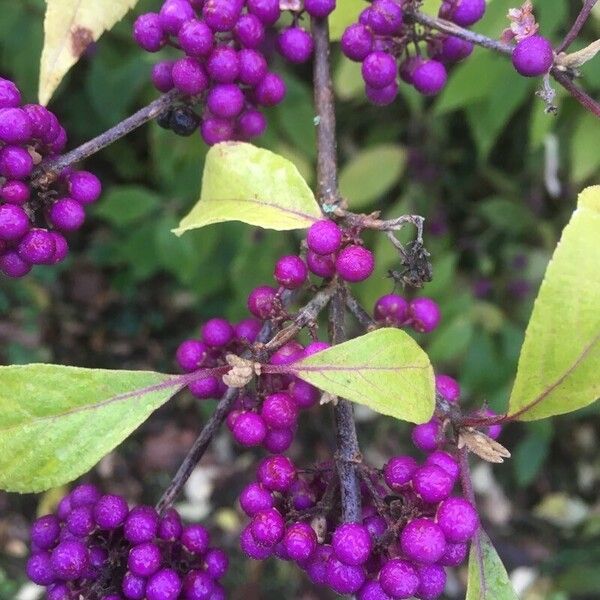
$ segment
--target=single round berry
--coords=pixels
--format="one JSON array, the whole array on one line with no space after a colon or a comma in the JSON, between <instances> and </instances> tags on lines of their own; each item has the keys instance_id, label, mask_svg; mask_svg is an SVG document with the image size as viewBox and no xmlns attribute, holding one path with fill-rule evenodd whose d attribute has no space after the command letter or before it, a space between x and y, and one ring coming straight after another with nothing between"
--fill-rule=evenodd
<instances>
[{"instance_id":1,"label":"single round berry","mask_svg":"<svg viewBox=\"0 0 600 600\"><path fill-rule=\"evenodd\" d=\"M52 224L59 230L65 232L75 231L81 227L85 219L85 213L82 205L70 198L62 198L54 202L49 211L49 218Z\"/></svg>"},{"instance_id":2,"label":"single round berry","mask_svg":"<svg viewBox=\"0 0 600 600\"><path fill-rule=\"evenodd\" d=\"M400 543L402 551L408 559L419 563L432 564L438 561L444 553L446 542L442 529L435 523L429 519L425 518L418 518L408 523L402 531L400 535Z\"/></svg>"},{"instance_id":3,"label":"single round berry","mask_svg":"<svg viewBox=\"0 0 600 600\"><path fill-rule=\"evenodd\" d=\"M81 537L85 537L92 533L96 525L94 518L93 505L85 505L74 508L69 515L66 522L67 528L74 536Z\"/></svg>"},{"instance_id":4,"label":"single round berry","mask_svg":"<svg viewBox=\"0 0 600 600\"><path fill-rule=\"evenodd\" d=\"M208 399L217 397L220 386L219 379L213 376L206 377L201 377L198 379L189 383L188 386L189 391L198 399Z\"/></svg>"},{"instance_id":5,"label":"single round berry","mask_svg":"<svg viewBox=\"0 0 600 600\"><path fill-rule=\"evenodd\" d=\"M241 114L238 120L238 131L242 139L249 140L261 136L265 131L267 124L266 118L264 116L260 111L253 109L248 109Z\"/></svg>"},{"instance_id":6,"label":"single round berry","mask_svg":"<svg viewBox=\"0 0 600 600\"><path fill-rule=\"evenodd\" d=\"M84 543L76 539L67 539L60 542L54 549L51 554L51 564L57 577L67 581L71 581L80 578L84 573L88 565L88 552Z\"/></svg>"},{"instance_id":7,"label":"single round berry","mask_svg":"<svg viewBox=\"0 0 600 600\"><path fill-rule=\"evenodd\" d=\"M437 522L444 533L446 540L452 543L463 543L469 541L475 533L479 525L479 521L477 513L472 504L464 498L456 497L445 499L439 506L436 517Z\"/></svg>"},{"instance_id":8,"label":"single round berry","mask_svg":"<svg viewBox=\"0 0 600 600\"><path fill-rule=\"evenodd\" d=\"M398 326L403 324L407 317L408 313L408 303L403 297L396 294L389 294L381 297L377 300L374 309L374 315L377 320L382 321L388 324L392 324Z\"/></svg>"},{"instance_id":9,"label":"single round berry","mask_svg":"<svg viewBox=\"0 0 600 600\"><path fill-rule=\"evenodd\" d=\"M222 550L218 548L210 548L205 554L203 558L205 565L207 574L213 579L221 579L226 573L229 566L229 559L226 553Z\"/></svg>"},{"instance_id":10,"label":"single round berry","mask_svg":"<svg viewBox=\"0 0 600 600\"><path fill-rule=\"evenodd\" d=\"M366 577L363 567L361 566L348 565L343 563L334 556L331 556L327 563L326 577L328 586L339 594L343 595L356 593L361 588L365 581Z\"/></svg>"},{"instance_id":11,"label":"single round berry","mask_svg":"<svg viewBox=\"0 0 600 600\"><path fill-rule=\"evenodd\" d=\"M237 52L232 48L228 46L219 46L212 51L207 61L206 66L207 72L213 81L223 83L233 83L238 76L239 72L239 64Z\"/></svg>"},{"instance_id":12,"label":"single round berry","mask_svg":"<svg viewBox=\"0 0 600 600\"><path fill-rule=\"evenodd\" d=\"M417 461L413 458L409 456L396 456L389 460L384 467L384 479L387 485L394 491L400 492L411 480L414 473L418 467Z\"/></svg>"},{"instance_id":13,"label":"single round berry","mask_svg":"<svg viewBox=\"0 0 600 600\"><path fill-rule=\"evenodd\" d=\"M439 564L443 566L457 567L463 563L467 557L469 546L465 543L448 543L442 556L439 560Z\"/></svg>"},{"instance_id":14,"label":"single round berry","mask_svg":"<svg viewBox=\"0 0 600 600\"><path fill-rule=\"evenodd\" d=\"M234 35L236 39L243 47L253 49L260 47L264 40L265 36L265 32L264 27L261 21L255 14L248 13L241 16L234 27Z\"/></svg>"},{"instance_id":15,"label":"single round berry","mask_svg":"<svg viewBox=\"0 0 600 600\"><path fill-rule=\"evenodd\" d=\"M229 118L237 116L242 110L244 106L244 94L237 85L230 83L224 84L216 84L209 92L207 98L207 107L213 115L223 118Z\"/></svg>"},{"instance_id":16,"label":"single round berry","mask_svg":"<svg viewBox=\"0 0 600 600\"><path fill-rule=\"evenodd\" d=\"M40 552L32 555L28 560L26 566L26 573L28 578L34 583L38 585L47 586L53 583L56 579L56 574L51 560L50 553L46 552Z\"/></svg>"},{"instance_id":17,"label":"single round berry","mask_svg":"<svg viewBox=\"0 0 600 600\"><path fill-rule=\"evenodd\" d=\"M325 278L330 278L334 276L336 271L335 256L334 254L326 255L321 255L309 250L306 259L309 270L315 275Z\"/></svg>"},{"instance_id":18,"label":"single round berry","mask_svg":"<svg viewBox=\"0 0 600 600\"><path fill-rule=\"evenodd\" d=\"M33 523L31 530L31 542L37 548L41 550L46 550L54 546L60 534L60 523L57 517L53 515L46 515L39 518Z\"/></svg>"},{"instance_id":19,"label":"single round berry","mask_svg":"<svg viewBox=\"0 0 600 600\"><path fill-rule=\"evenodd\" d=\"M214 598L213 593L215 589L215 583L208 573L197 570L193 570L186 574L183 581L183 585L182 589L183 595L182 597L186 600L211 600Z\"/></svg>"},{"instance_id":20,"label":"single round berry","mask_svg":"<svg viewBox=\"0 0 600 600\"><path fill-rule=\"evenodd\" d=\"M277 455L263 459L258 468L258 478L265 488L272 491L285 492L290 488L296 478L296 469L290 459L281 455Z\"/></svg>"},{"instance_id":21,"label":"single round berry","mask_svg":"<svg viewBox=\"0 0 600 600\"><path fill-rule=\"evenodd\" d=\"M449 402L456 403L459 399L461 392L459 383L453 378L447 375L442 374L438 374L435 376L436 392Z\"/></svg>"},{"instance_id":22,"label":"single round berry","mask_svg":"<svg viewBox=\"0 0 600 600\"><path fill-rule=\"evenodd\" d=\"M442 451L435 451L429 455L426 460L426 465L436 465L444 470L456 481L460 473L460 467L456 459L446 452Z\"/></svg>"},{"instance_id":23,"label":"single round berry","mask_svg":"<svg viewBox=\"0 0 600 600\"><path fill-rule=\"evenodd\" d=\"M309 229L307 235L307 243L309 250L319 255L328 255L337 252L341 246L342 238L342 231L337 224L330 220L321 220L314 223Z\"/></svg>"},{"instance_id":24,"label":"single round berry","mask_svg":"<svg viewBox=\"0 0 600 600\"><path fill-rule=\"evenodd\" d=\"M93 203L99 198L102 188L100 180L92 173L85 171L75 171L68 176L69 196L78 202L85 205Z\"/></svg>"},{"instance_id":25,"label":"single round berry","mask_svg":"<svg viewBox=\"0 0 600 600\"><path fill-rule=\"evenodd\" d=\"M27 150L19 146L10 146L6 145L0 151L0 174L8 179L21 180L26 179L31 173L33 169L33 159Z\"/></svg>"},{"instance_id":26,"label":"single round berry","mask_svg":"<svg viewBox=\"0 0 600 600\"><path fill-rule=\"evenodd\" d=\"M273 25L278 20L280 13L279 0L247 0L246 4L248 11L259 19L263 25L268 26Z\"/></svg>"},{"instance_id":27,"label":"single round berry","mask_svg":"<svg viewBox=\"0 0 600 600\"><path fill-rule=\"evenodd\" d=\"M247 306L249 311L256 317L263 320L270 318L273 314L277 292L275 288L268 286L261 286L254 288L248 297Z\"/></svg>"},{"instance_id":28,"label":"single round berry","mask_svg":"<svg viewBox=\"0 0 600 600\"><path fill-rule=\"evenodd\" d=\"M538 35L534 35L521 40L515 47L512 53L512 63L517 72L523 76L532 77L538 76L547 73L553 64L554 56L552 45L546 38Z\"/></svg>"},{"instance_id":29,"label":"single round berry","mask_svg":"<svg viewBox=\"0 0 600 600\"><path fill-rule=\"evenodd\" d=\"M362 75L365 83L374 88L383 88L393 83L397 75L397 66L394 57L387 53L382 51L373 51L364 60L362 66Z\"/></svg>"},{"instance_id":30,"label":"single round berry","mask_svg":"<svg viewBox=\"0 0 600 600\"><path fill-rule=\"evenodd\" d=\"M333 554L333 551L330 545L326 544L319 546L309 561L306 566L306 572L311 581L316 585L326 585L328 582L328 563Z\"/></svg>"},{"instance_id":31,"label":"single round berry","mask_svg":"<svg viewBox=\"0 0 600 600\"><path fill-rule=\"evenodd\" d=\"M178 60L174 63L172 70L172 75L174 86L183 93L189 95L197 95L204 91L208 85L208 78L203 66L199 63L197 59L190 57L186 57Z\"/></svg>"},{"instance_id":32,"label":"single round berry","mask_svg":"<svg viewBox=\"0 0 600 600\"><path fill-rule=\"evenodd\" d=\"M101 497L94 506L94 515L95 521L99 528L109 531L118 528L124 523L129 511L127 503L123 497L116 495L108 494Z\"/></svg>"},{"instance_id":33,"label":"single round berry","mask_svg":"<svg viewBox=\"0 0 600 600\"><path fill-rule=\"evenodd\" d=\"M310 384L298 379L295 379L289 389L292 397L300 409L308 409L315 405L319 398L319 390Z\"/></svg>"},{"instance_id":34,"label":"single round berry","mask_svg":"<svg viewBox=\"0 0 600 600\"><path fill-rule=\"evenodd\" d=\"M123 533L126 539L133 544L139 544L145 542L151 541L157 534L159 518L154 508L147 506L137 506L131 510L125 521Z\"/></svg>"},{"instance_id":35,"label":"single round berry","mask_svg":"<svg viewBox=\"0 0 600 600\"><path fill-rule=\"evenodd\" d=\"M388 594L384 592L378 580L368 580L362 587L358 592L357 597L358 600L392 600Z\"/></svg>"},{"instance_id":36,"label":"single round berry","mask_svg":"<svg viewBox=\"0 0 600 600\"><path fill-rule=\"evenodd\" d=\"M313 17L320 18L324 18L328 16L335 8L336 4L336 0L304 0L304 6L305 10Z\"/></svg>"},{"instance_id":37,"label":"single round berry","mask_svg":"<svg viewBox=\"0 0 600 600\"><path fill-rule=\"evenodd\" d=\"M298 407L290 395L286 393L281 392L266 396L261 409L261 415L263 420L269 427L277 429L290 428L295 425L298 415Z\"/></svg>"},{"instance_id":38,"label":"single round berry","mask_svg":"<svg viewBox=\"0 0 600 600\"><path fill-rule=\"evenodd\" d=\"M124 596L128 599L133 600L142 600L145 598L146 584L146 580L129 572L124 575L121 588Z\"/></svg>"},{"instance_id":39,"label":"single round berry","mask_svg":"<svg viewBox=\"0 0 600 600\"><path fill-rule=\"evenodd\" d=\"M75 487L70 494L70 498L71 508L75 508L81 506L93 505L98 501L102 494L96 485L89 483L84 483Z\"/></svg>"},{"instance_id":40,"label":"single round berry","mask_svg":"<svg viewBox=\"0 0 600 600\"><path fill-rule=\"evenodd\" d=\"M362 62L372 50L373 46L373 35L366 26L359 23L355 23L346 28L341 39L341 49L345 56L353 61Z\"/></svg>"},{"instance_id":41,"label":"single round berry","mask_svg":"<svg viewBox=\"0 0 600 600\"><path fill-rule=\"evenodd\" d=\"M303 260L297 256L292 255L282 257L277 261L274 272L274 277L280 285L288 289L295 289L303 285L308 276L308 268Z\"/></svg>"},{"instance_id":42,"label":"single round berry","mask_svg":"<svg viewBox=\"0 0 600 600\"><path fill-rule=\"evenodd\" d=\"M244 446L249 447L260 445L263 441L267 432L267 427L262 417L254 412L242 412L237 418L234 424L232 432L234 437L237 442Z\"/></svg>"},{"instance_id":43,"label":"single round berry","mask_svg":"<svg viewBox=\"0 0 600 600\"><path fill-rule=\"evenodd\" d=\"M207 145L212 145L232 139L234 135L234 126L231 120L224 119L213 117L207 117L201 122L200 132L203 139Z\"/></svg>"},{"instance_id":44,"label":"single round berry","mask_svg":"<svg viewBox=\"0 0 600 600\"><path fill-rule=\"evenodd\" d=\"M192 19L183 24L178 35L178 41L183 51L189 56L198 58L208 56L213 48L214 42L213 33L209 26L202 21L196 19Z\"/></svg>"},{"instance_id":45,"label":"single round berry","mask_svg":"<svg viewBox=\"0 0 600 600\"><path fill-rule=\"evenodd\" d=\"M433 95L438 93L445 86L447 79L447 74L446 69L442 63L432 59L427 60L423 60L416 66L412 72L412 82L417 91L424 95Z\"/></svg>"},{"instance_id":46,"label":"single round berry","mask_svg":"<svg viewBox=\"0 0 600 600\"><path fill-rule=\"evenodd\" d=\"M427 333L433 331L438 325L441 319L441 315L439 307L435 301L426 297L420 297L411 301L409 305L409 315L412 327L417 331L423 333Z\"/></svg>"},{"instance_id":47,"label":"single round berry","mask_svg":"<svg viewBox=\"0 0 600 600\"><path fill-rule=\"evenodd\" d=\"M446 582L446 574L444 568L438 565L418 565L417 570L420 583L415 595L421 600L435 600L441 596L444 590Z\"/></svg>"},{"instance_id":48,"label":"single round berry","mask_svg":"<svg viewBox=\"0 0 600 600\"><path fill-rule=\"evenodd\" d=\"M251 523L251 529L252 535L256 542L264 546L271 547L282 540L285 532L285 521L277 509L273 508L260 512L255 515Z\"/></svg>"},{"instance_id":49,"label":"single round berry","mask_svg":"<svg viewBox=\"0 0 600 600\"><path fill-rule=\"evenodd\" d=\"M263 560L271 556L273 548L262 546L255 541L251 531L251 527L249 524L242 532L240 535L240 546L243 552L250 558L256 560Z\"/></svg>"},{"instance_id":50,"label":"single round berry","mask_svg":"<svg viewBox=\"0 0 600 600\"><path fill-rule=\"evenodd\" d=\"M174 85L172 73L174 62L172 61L161 61L152 66L151 79L154 86L157 90L165 93L173 89Z\"/></svg>"},{"instance_id":51,"label":"single round berry","mask_svg":"<svg viewBox=\"0 0 600 600\"><path fill-rule=\"evenodd\" d=\"M270 428L267 432L263 441L263 446L268 452L275 453L279 453L284 452L289 449L293 441L294 435L294 430L291 428Z\"/></svg>"},{"instance_id":52,"label":"single round berry","mask_svg":"<svg viewBox=\"0 0 600 600\"><path fill-rule=\"evenodd\" d=\"M189 525L184 528L181 537L181 541L184 547L192 553L200 556L205 553L209 546L210 538L209 533L206 528L198 524Z\"/></svg>"},{"instance_id":53,"label":"single round berry","mask_svg":"<svg viewBox=\"0 0 600 600\"><path fill-rule=\"evenodd\" d=\"M194 12L192 7L187 0L165 0L159 12L159 20L162 30L166 33L172 35L177 35L185 22L194 17Z\"/></svg>"},{"instance_id":54,"label":"single round berry","mask_svg":"<svg viewBox=\"0 0 600 600\"><path fill-rule=\"evenodd\" d=\"M262 53L253 49L243 49L238 52L239 69L238 80L242 83L253 87L260 83L267 73L268 69L266 60Z\"/></svg>"},{"instance_id":55,"label":"single round berry","mask_svg":"<svg viewBox=\"0 0 600 600\"><path fill-rule=\"evenodd\" d=\"M17 252L9 251L1 255L0 256L0 271L9 278L19 278L24 276L31 271L31 264L25 261L19 256Z\"/></svg>"},{"instance_id":56,"label":"single round berry","mask_svg":"<svg viewBox=\"0 0 600 600\"><path fill-rule=\"evenodd\" d=\"M181 579L175 570L168 568L159 571L150 578L146 586L146 600L176 600L179 596L182 586Z\"/></svg>"},{"instance_id":57,"label":"single round berry","mask_svg":"<svg viewBox=\"0 0 600 600\"><path fill-rule=\"evenodd\" d=\"M441 431L440 422L434 418L428 422L415 426L411 433L411 439L416 447L425 452L431 452L437 449L440 442Z\"/></svg>"},{"instance_id":58,"label":"single round berry","mask_svg":"<svg viewBox=\"0 0 600 600\"><path fill-rule=\"evenodd\" d=\"M256 100L260 105L268 107L277 105L284 99L286 92L286 85L282 78L278 75L269 71L258 84L255 89L255 96Z\"/></svg>"},{"instance_id":59,"label":"single round berry","mask_svg":"<svg viewBox=\"0 0 600 600\"><path fill-rule=\"evenodd\" d=\"M158 13L147 13L138 17L135 22L133 28L133 36L138 45L144 50L148 52L156 52L161 49L165 42L165 36L160 21Z\"/></svg>"},{"instance_id":60,"label":"single round berry","mask_svg":"<svg viewBox=\"0 0 600 600\"><path fill-rule=\"evenodd\" d=\"M29 199L30 195L29 185L21 181L6 181L0 188L0 199L8 203L20 205L24 204Z\"/></svg>"},{"instance_id":61,"label":"single round berry","mask_svg":"<svg viewBox=\"0 0 600 600\"><path fill-rule=\"evenodd\" d=\"M0 109L18 107L21 103L21 94L17 86L11 81L0 77Z\"/></svg>"},{"instance_id":62,"label":"single round berry","mask_svg":"<svg viewBox=\"0 0 600 600\"><path fill-rule=\"evenodd\" d=\"M370 102L378 106L386 106L392 103L396 99L398 92L398 83L394 80L392 83L382 88L375 88L367 85L365 89L366 95Z\"/></svg>"},{"instance_id":63,"label":"single round berry","mask_svg":"<svg viewBox=\"0 0 600 600\"><path fill-rule=\"evenodd\" d=\"M386 532L388 528L387 521L382 516L378 515L372 515L363 519L363 523L372 539L375 540L381 536Z\"/></svg>"},{"instance_id":64,"label":"single round berry","mask_svg":"<svg viewBox=\"0 0 600 600\"><path fill-rule=\"evenodd\" d=\"M393 0L376 0L371 4L371 9L368 14L368 24L372 32L377 35L387 36L396 33L402 24L403 18L401 6Z\"/></svg>"},{"instance_id":65,"label":"single round berry","mask_svg":"<svg viewBox=\"0 0 600 600\"><path fill-rule=\"evenodd\" d=\"M416 591L419 585L419 578L416 569L409 562L399 559L391 559L386 562L381 569L379 576L380 585L384 592L395 598L401 599L411 597Z\"/></svg>"},{"instance_id":66,"label":"single round berry","mask_svg":"<svg viewBox=\"0 0 600 600\"><path fill-rule=\"evenodd\" d=\"M158 530L158 536L160 539L173 541L179 539L183 531L183 525L179 514L175 509L171 508L164 513L160 519Z\"/></svg>"},{"instance_id":67,"label":"single round berry","mask_svg":"<svg viewBox=\"0 0 600 600\"><path fill-rule=\"evenodd\" d=\"M305 523L295 523L287 529L284 536L283 543L286 552L290 559L300 562L308 560L316 550L317 546L317 537L315 532L311 526Z\"/></svg>"},{"instance_id":68,"label":"single round berry","mask_svg":"<svg viewBox=\"0 0 600 600\"><path fill-rule=\"evenodd\" d=\"M202 15L205 21L212 30L216 32L228 32L233 28L240 15L243 3L229 0L207 0L202 7Z\"/></svg>"},{"instance_id":69,"label":"single round berry","mask_svg":"<svg viewBox=\"0 0 600 600\"><path fill-rule=\"evenodd\" d=\"M155 544L151 542L146 542L135 546L130 550L127 563L130 572L139 577L148 577L155 573L160 568L161 560L161 552L159 547Z\"/></svg>"},{"instance_id":70,"label":"single round berry","mask_svg":"<svg viewBox=\"0 0 600 600\"><path fill-rule=\"evenodd\" d=\"M176 359L179 366L186 372L192 372L198 369L204 362L208 355L208 347L202 342L198 340L190 339L181 343L176 352Z\"/></svg>"},{"instance_id":71,"label":"single round berry","mask_svg":"<svg viewBox=\"0 0 600 600\"><path fill-rule=\"evenodd\" d=\"M20 108L6 108L0 110L0 141L9 144L19 144L26 143L30 138L32 134L32 125L27 112Z\"/></svg>"},{"instance_id":72,"label":"single round berry","mask_svg":"<svg viewBox=\"0 0 600 600\"><path fill-rule=\"evenodd\" d=\"M312 37L310 33L300 27L293 26L283 29L278 37L278 47L282 56L292 63L299 64L306 62L312 54L314 49L314 45Z\"/></svg>"},{"instance_id":73,"label":"single round berry","mask_svg":"<svg viewBox=\"0 0 600 600\"><path fill-rule=\"evenodd\" d=\"M233 327L227 320L220 318L212 318L203 325L201 333L203 341L209 346L217 348L223 347L233 341L235 334Z\"/></svg>"},{"instance_id":74,"label":"single round berry","mask_svg":"<svg viewBox=\"0 0 600 600\"><path fill-rule=\"evenodd\" d=\"M234 326L235 336L237 341L249 344L253 343L256 339L262 327L261 322L252 318L248 318L241 321Z\"/></svg>"},{"instance_id":75,"label":"single round berry","mask_svg":"<svg viewBox=\"0 0 600 600\"><path fill-rule=\"evenodd\" d=\"M44 229L31 229L21 240L18 247L18 253L24 261L33 264L41 264L48 263L54 255L55 251L55 242L51 232Z\"/></svg>"},{"instance_id":76,"label":"single round berry","mask_svg":"<svg viewBox=\"0 0 600 600\"><path fill-rule=\"evenodd\" d=\"M475 23L481 19L485 12L486 6L485 0L447 0L443 3L448 5L446 12L442 12L444 8L443 5L440 15L463 27L467 27Z\"/></svg>"},{"instance_id":77,"label":"single round berry","mask_svg":"<svg viewBox=\"0 0 600 600\"><path fill-rule=\"evenodd\" d=\"M372 539L367 529L362 525L355 523L344 523L337 528L333 534L332 539L332 545L336 557L345 564L352 565L360 565L366 562L371 553L372 547Z\"/></svg>"},{"instance_id":78,"label":"single round berry","mask_svg":"<svg viewBox=\"0 0 600 600\"><path fill-rule=\"evenodd\" d=\"M362 246L356 245L349 245L342 249L337 256L335 265L338 275L344 280L350 282L359 282L365 280L372 274L375 264L372 252Z\"/></svg>"},{"instance_id":79,"label":"single round berry","mask_svg":"<svg viewBox=\"0 0 600 600\"><path fill-rule=\"evenodd\" d=\"M412 484L415 491L426 503L437 503L449 497L454 486L455 480L449 473L440 467L434 464L429 464L417 469L413 475L412 480Z\"/></svg>"},{"instance_id":80,"label":"single round berry","mask_svg":"<svg viewBox=\"0 0 600 600\"><path fill-rule=\"evenodd\" d=\"M445 36L442 42L439 56L442 60L450 62L457 62L469 56L472 52L474 47L473 43L455 36Z\"/></svg>"}]
</instances>

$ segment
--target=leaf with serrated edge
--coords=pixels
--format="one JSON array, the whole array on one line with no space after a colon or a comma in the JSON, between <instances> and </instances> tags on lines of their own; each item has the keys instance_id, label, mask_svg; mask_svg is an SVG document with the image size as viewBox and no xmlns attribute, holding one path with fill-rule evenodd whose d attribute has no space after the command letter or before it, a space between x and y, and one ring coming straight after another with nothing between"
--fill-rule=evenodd
<instances>
[{"instance_id":1,"label":"leaf with serrated edge","mask_svg":"<svg viewBox=\"0 0 600 600\"><path fill-rule=\"evenodd\" d=\"M469 557L467 593L465 600L519 600L513 588L505 568L491 542L484 532L480 531L472 543ZM481 554L481 562L478 553L480 548ZM484 582L481 581L483 569Z\"/></svg>"},{"instance_id":2,"label":"leaf with serrated edge","mask_svg":"<svg viewBox=\"0 0 600 600\"><path fill-rule=\"evenodd\" d=\"M100 37L104 31L109 30L137 4L138 0L46 0L47 5L44 23L44 44L41 58L39 88L39 103L46 105L65 75L85 51L89 45Z\"/></svg>"},{"instance_id":3,"label":"leaf with serrated edge","mask_svg":"<svg viewBox=\"0 0 600 600\"><path fill-rule=\"evenodd\" d=\"M208 152L205 163L200 200L174 231L178 236L189 230L220 222L239 221L268 229L287 230L306 228L323 216L311 190L294 165L286 159L274 153L246 143L234 142L225 142L213 146Z\"/></svg>"},{"instance_id":4,"label":"leaf with serrated edge","mask_svg":"<svg viewBox=\"0 0 600 600\"><path fill-rule=\"evenodd\" d=\"M426 354L410 336L401 330L390 328L383 328L327 349L286 366L287 370L307 382L327 392L366 406L381 414L416 423L423 423L431 418L435 405L435 389L433 369Z\"/></svg>"},{"instance_id":5,"label":"leaf with serrated edge","mask_svg":"<svg viewBox=\"0 0 600 600\"><path fill-rule=\"evenodd\" d=\"M153 411L163 404L186 384L187 378L146 371L116 371L80 368L46 364L0 367L0 489L19 492L36 492L69 482L87 471L145 421Z\"/></svg>"},{"instance_id":6,"label":"leaf with serrated edge","mask_svg":"<svg viewBox=\"0 0 600 600\"><path fill-rule=\"evenodd\" d=\"M574 411L591 403L600 397L600 281L598 274L600 253L600 185L585 189L580 195L577 208L565 229L548 267L529 322L519 360L518 369L509 404L509 416L522 420L534 420Z\"/></svg>"}]
</instances>

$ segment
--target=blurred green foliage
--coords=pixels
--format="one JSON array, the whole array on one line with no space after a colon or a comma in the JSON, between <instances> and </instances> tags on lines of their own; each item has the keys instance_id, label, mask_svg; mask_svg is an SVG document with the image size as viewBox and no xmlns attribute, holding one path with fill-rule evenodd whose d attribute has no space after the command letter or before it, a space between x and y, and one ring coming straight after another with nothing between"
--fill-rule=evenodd
<instances>
[{"instance_id":1,"label":"blurred green foliage","mask_svg":"<svg viewBox=\"0 0 600 600\"><path fill-rule=\"evenodd\" d=\"M558 88L559 115L547 115L535 91L541 80L518 77L507 59L479 48L464 63L453 68L447 88L435 99L425 99L403 84L398 101L383 109L366 103L359 68L333 51L342 186L351 207L363 211L381 210L389 217L411 212L427 217L426 242L434 263L434 281L422 291L440 302L444 322L432 336L419 336L437 369L459 378L466 398L501 411L507 401L530 308L548 260L580 190L597 181L600 169L600 123ZM142 332L162 346L148 368L170 370L173 350L182 338L194 334L203 319L219 314L235 319L244 316L246 295L254 285L270 282L274 260L282 253L297 251L299 234L266 232L235 223L212 226L177 238L169 232L198 199L205 148L198 135L181 139L151 123L85 163L104 180L105 191L83 231L72 239L72 255L61 268L39 269L20 283L0 281L0 313L3 323L14 322L23 333L0 347L3 364L40 360L76 363L84 359L77 354L66 357L38 332L59 329L64 313L53 312L57 301L67 299L89 270L101 270L110 293L122 301L103 317L104 334L134 338ZM151 64L160 57L141 52L130 40L131 16L102 37L65 79L51 105L69 130L71 148L104 130L156 96L148 81ZM293 160L309 183L314 182L314 130L309 67L291 69L274 57L275 68L286 73L288 100L268 114L269 130L258 143ZM0 74L17 80L28 101L35 101L44 9L43 0L0 0ZM531 488L562 441L561 432L573 422L598 415L595 407L550 422L513 426L506 439L516 458L499 475L507 487ZM560 573L555 590L585 598L585 581L597 592L597 555L584 550L574 561L567 545L548 567L550 573ZM399 265L397 255L386 239L367 239L377 251L377 271L368 283L357 285L355 291L367 307L394 287L386 271ZM569 27L581 4L578 0L548 0L534 2L542 33L557 42ZM491 0L485 18L473 29L496 38L507 25L505 15L516 0ZM80 353L96 367L123 366L123 357L95 350L93 330ZM582 67L581 85L596 98L600 92L599 58ZM405 426L382 420L365 426L364 437L374 443L381 431L406 432ZM597 11L572 49L580 48L600 35L600 16ZM552 472L570 481L569 461L558 459ZM13 588L0 571L0 597L11 597ZM158 7L159 1L141 0L135 13ZM92 328L84 314L68 315ZM426 9L435 11L440 2L427 0ZM280 594L280 573L270 584ZM598 538L598 529L589 539L590 548ZM168 315L181 306L177 320Z\"/></svg>"}]
</instances>

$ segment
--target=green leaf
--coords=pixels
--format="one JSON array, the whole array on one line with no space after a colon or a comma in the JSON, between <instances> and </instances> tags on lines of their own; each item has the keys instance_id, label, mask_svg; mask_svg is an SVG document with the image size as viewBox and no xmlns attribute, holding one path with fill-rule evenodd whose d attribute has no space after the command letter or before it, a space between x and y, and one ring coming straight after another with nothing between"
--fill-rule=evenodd
<instances>
[{"instance_id":1,"label":"green leaf","mask_svg":"<svg viewBox=\"0 0 600 600\"><path fill-rule=\"evenodd\" d=\"M152 191L144 187L131 185L132 186L121 186L111 188L103 197L101 202L95 207L94 214L118 226L123 226L128 225L153 212L160 204L160 197Z\"/></svg>"},{"instance_id":2,"label":"green leaf","mask_svg":"<svg viewBox=\"0 0 600 600\"><path fill-rule=\"evenodd\" d=\"M598 152L598 141L600 138L600 123L597 117L583 110L572 133L570 153L572 169L572 179L576 182L582 182L596 174L600 166L600 152Z\"/></svg>"},{"instance_id":3,"label":"green leaf","mask_svg":"<svg viewBox=\"0 0 600 600\"><path fill-rule=\"evenodd\" d=\"M348 26L357 21L359 13L369 5L363 0L338 0L335 9L329 17L330 40L335 41L340 40L344 31Z\"/></svg>"},{"instance_id":4,"label":"green leaf","mask_svg":"<svg viewBox=\"0 0 600 600\"><path fill-rule=\"evenodd\" d=\"M529 430L526 436L518 443L513 452L513 460L512 462L518 484L521 486L529 485L535 479L547 458L549 452L553 434L553 429L552 422L547 420L529 424Z\"/></svg>"},{"instance_id":5,"label":"green leaf","mask_svg":"<svg viewBox=\"0 0 600 600\"><path fill-rule=\"evenodd\" d=\"M465 600L519 600L512 586L505 568L491 542L485 533L480 531L477 538L472 542L469 559L467 592ZM480 563L478 553L480 547L482 558ZM482 583L482 573L484 579Z\"/></svg>"},{"instance_id":6,"label":"green leaf","mask_svg":"<svg viewBox=\"0 0 600 600\"><path fill-rule=\"evenodd\" d=\"M145 421L153 411L163 404L185 385L186 379L154 372L116 371L91 369L45 364L0 367L0 488L8 491L25 492L36 492L69 482L87 471Z\"/></svg>"},{"instance_id":7,"label":"green leaf","mask_svg":"<svg viewBox=\"0 0 600 600\"><path fill-rule=\"evenodd\" d=\"M529 322L520 356L516 378L509 402L509 415L520 420L533 420L573 411L591 403L600 396L600 312L597 307L600 294L600 280L597 275L600 257L600 185L585 189L580 195L577 208L565 229L548 267Z\"/></svg>"},{"instance_id":8,"label":"green leaf","mask_svg":"<svg viewBox=\"0 0 600 600\"><path fill-rule=\"evenodd\" d=\"M416 423L425 422L431 418L435 407L434 377L433 370L427 355L409 335L398 329L382 328L313 355L290 365L286 368L297 376L327 392L366 406L381 414Z\"/></svg>"},{"instance_id":9,"label":"green leaf","mask_svg":"<svg viewBox=\"0 0 600 600\"><path fill-rule=\"evenodd\" d=\"M382 196L392 188L398 181L403 173L406 157L405 151L401 146L390 144L382 144L367 149L359 153L340 171L340 189L342 196L348 199L350 207L354 209L360 209Z\"/></svg>"},{"instance_id":10,"label":"green leaf","mask_svg":"<svg viewBox=\"0 0 600 600\"><path fill-rule=\"evenodd\" d=\"M306 228L321 217L321 212L312 192L293 164L279 155L246 143L226 142L214 146L207 152L200 200L174 231L178 235L210 224L235 220L269 229L286 230Z\"/></svg>"}]
</instances>

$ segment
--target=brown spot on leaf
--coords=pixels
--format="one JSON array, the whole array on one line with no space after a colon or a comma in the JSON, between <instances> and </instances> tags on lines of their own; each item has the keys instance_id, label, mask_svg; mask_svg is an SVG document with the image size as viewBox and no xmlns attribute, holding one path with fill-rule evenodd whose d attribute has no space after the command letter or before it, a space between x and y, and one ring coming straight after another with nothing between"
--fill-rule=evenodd
<instances>
[{"instance_id":1,"label":"brown spot on leaf","mask_svg":"<svg viewBox=\"0 0 600 600\"><path fill-rule=\"evenodd\" d=\"M83 27L76 27L71 32L71 47L73 55L79 58L94 41L92 32L90 29Z\"/></svg>"}]
</instances>

